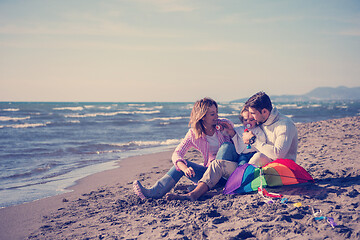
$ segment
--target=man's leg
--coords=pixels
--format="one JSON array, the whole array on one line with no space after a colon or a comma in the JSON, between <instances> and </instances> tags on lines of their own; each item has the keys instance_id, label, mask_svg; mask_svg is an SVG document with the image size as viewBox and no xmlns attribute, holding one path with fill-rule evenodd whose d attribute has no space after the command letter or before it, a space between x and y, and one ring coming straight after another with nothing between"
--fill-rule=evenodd
<instances>
[{"instance_id":1,"label":"man's leg","mask_svg":"<svg viewBox=\"0 0 360 240\"><path fill-rule=\"evenodd\" d=\"M224 142L220 147L220 148L217 153L216 158L216 159L220 159L225 160L236 162L238 161L239 155L236 151L236 149L233 143L228 142Z\"/></svg>"},{"instance_id":2,"label":"man's leg","mask_svg":"<svg viewBox=\"0 0 360 240\"><path fill-rule=\"evenodd\" d=\"M261 167L267 164L268 163L272 162L273 160L269 158L265 155L259 152L258 152L256 153L255 153L253 157L249 160L249 164L252 164L256 166Z\"/></svg>"}]
</instances>

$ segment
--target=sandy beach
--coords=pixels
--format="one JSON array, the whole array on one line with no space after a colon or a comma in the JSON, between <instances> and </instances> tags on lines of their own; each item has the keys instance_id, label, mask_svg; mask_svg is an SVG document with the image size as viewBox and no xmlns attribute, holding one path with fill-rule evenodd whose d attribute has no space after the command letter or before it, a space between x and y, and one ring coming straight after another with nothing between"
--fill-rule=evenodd
<instances>
[{"instance_id":1,"label":"sandy beach","mask_svg":"<svg viewBox=\"0 0 360 240\"><path fill-rule=\"evenodd\" d=\"M299 142L297 163L308 171L315 180L315 183L272 188L268 188L269 191L279 193L289 200L282 204L279 199L268 205L255 193L240 195L223 195L221 188L213 190L195 202L185 201L141 200L132 192L132 182L137 179L143 182L145 186L150 186L172 166L170 158L172 151L129 158L119 161L119 168L92 175L81 180L67 193L21 205L0 209L0 240L25 239L360 239L360 211L359 207L360 197L360 116L309 123L298 124ZM176 186L174 191L184 193L192 183L184 178ZM194 149L187 153L188 158L201 163L199 153ZM337 226L333 227L325 219L315 220L312 209L319 213L316 217L333 218ZM301 203L301 206L294 206L294 203Z\"/></svg>"}]
</instances>

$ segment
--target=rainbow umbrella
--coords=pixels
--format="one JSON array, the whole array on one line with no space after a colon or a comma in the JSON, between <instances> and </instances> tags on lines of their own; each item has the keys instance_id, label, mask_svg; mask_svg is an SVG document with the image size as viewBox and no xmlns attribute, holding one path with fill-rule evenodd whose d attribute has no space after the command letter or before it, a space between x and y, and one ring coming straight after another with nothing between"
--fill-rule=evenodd
<instances>
[{"instance_id":1,"label":"rainbow umbrella","mask_svg":"<svg viewBox=\"0 0 360 240\"><path fill-rule=\"evenodd\" d=\"M264 187L268 186L273 187L275 186L290 185L309 182L314 182L314 180L308 172L303 168L297 164L293 160L287 159L278 159L270 163L269 163L262 167L257 167L253 165L249 164L245 164L238 167L232 174L229 178L225 186L223 193L226 194L235 194L246 193L254 191L257 191L260 186Z\"/></svg>"}]
</instances>

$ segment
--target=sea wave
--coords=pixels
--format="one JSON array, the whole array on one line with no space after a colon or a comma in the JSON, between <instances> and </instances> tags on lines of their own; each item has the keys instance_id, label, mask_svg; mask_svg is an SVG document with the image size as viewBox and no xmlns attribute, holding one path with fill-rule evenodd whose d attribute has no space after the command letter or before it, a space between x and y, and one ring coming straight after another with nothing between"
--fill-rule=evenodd
<instances>
[{"instance_id":1,"label":"sea wave","mask_svg":"<svg viewBox=\"0 0 360 240\"><path fill-rule=\"evenodd\" d=\"M232 103L227 106L237 111L240 111L244 105L244 103Z\"/></svg>"},{"instance_id":2,"label":"sea wave","mask_svg":"<svg viewBox=\"0 0 360 240\"><path fill-rule=\"evenodd\" d=\"M142 107L138 108L138 110L143 111L152 111L156 109L163 109L163 106L154 106L152 107Z\"/></svg>"},{"instance_id":3,"label":"sea wave","mask_svg":"<svg viewBox=\"0 0 360 240\"><path fill-rule=\"evenodd\" d=\"M67 118L84 118L89 117L106 116L113 116L123 114L131 114L131 112L124 111L120 111L118 112L113 112L107 113L101 112L95 113L79 114L69 114L63 115Z\"/></svg>"},{"instance_id":4,"label":"sea wave","mask_svg":"<svg viewBox=\"0 0 360 240\"><path fill-rule=\"evenodd\" d=\"M19 121L23 120L30 119L30 116L24 117L14 117L0 116L0 121Z\"/></svg>"},{"instance_id":5,"label":"sea wave","mask_svg":"<svg viewBox=\"0 0 360 240\"><path fill-rule=\"evenodd\" d=\"M82 111L84 108L80 106L78 107L63 107L53 108L53 110L65 110L78 111Z\"/></svg>"},{"instance_id":6,"label":"sea wave","mask_svg":"<svg viewBox=\"0 0 360 240\"><path fill-rule=\"evenodd\" d=\"M193 108L194 104L188 104L185 106L180 106L179 109L184 110L191 110Z\"/></svg>"},{"instance_id":7,"label":"sea wave","mask_svg":"<svg viewBox=\"0 0 360 240\"><path fill-rule=\"evenodd\" d=\"M91 109L95 108L109 110L114 106L118 106L116 104L115 105L109 106L103 106L89 105L85 105L84 108L87 109Z\"/></svg>"},{"instance_id":8,"label":"sea wave","mask_svg":"<svg viewBox=\"0 0 360 240\"><path fill-rule=\"evenodd\" d=\"M21 109L17 108L7 108L9 109L4 109L1 111L5 111L12 112L18 111Z\"/></svg>"},{"instance_id":9,"label":"sea wave","mask_svg":"<svg viewBox=\"0 0 360 240\"><path fill-rule=\"evenodd\" d=\"M30 176L37 175L44 172L48 171L52 168L58 164L55 163L48 163L41 166L39 166L33 169L31 169L27 171L17 173L6 176L1 177L0 179L12 179L25 178Z\"/></svg>"},{"instance_id":10,"label":"sea wave","mask_svg":"<svg viewBox=\"0 0 360 240\"><path fill-rule=\"evenodd\" d=\"M276 108L279 109L301 109L305 107L306 106L299 106L296 104L283 104L281 105L276 105Z\"/></svg>"},{"instance_id":11,"label":"sea wave","mask_svg":"<svg viewBox=\"0 0 360 240\"><path fill-rule=\"evenodd\" d=\"M69 120L71 121L67 121L67 123L80 123L80 121L78 120Z\"/></svg>"},{"instance_id":12,"label":"sea wave","mask_svg":"<svg viewBox=\"0 0 360 240\"><path fill-rule=\"evenodd\" d=\"M102 109L109 110L113 107L109 106L100 106L97 108Z\"/></svg>"},{"instance_id":13,"label":"sea wave","mask_svg":"<svg viewBox=\"0 0 360 240\"><path fill-rule=\"evenodd\" d=\"M58 154L64 153L64 152L72 154L87 154L92 155L114 153L120 153L125 152L130 150L134 150L148 148L163 146L169 146L176 145L180 143L180 139L169 139L162 141L131 141L120 143L112 143L82 144L77 146L71 147L66 148L61 150ZM89 159L85 160L89 162Z\"/></svg>"},{"instance_id":14,"label":"sea wave","mask_svg":"<svg viewBox=\"0 0 360 240\"><path fill-rule=\"evenodd\" d=\"M336 108L344 109L348 109L349 107L348 106L340 105L341 106L336 106Z\"/></svg>"},{"instance_id":15,"label":"sea wave","mask_svg":"<svg viewBox=\"0 0 360 240\"><path fill-rule=\"evenodd\" d=\"M183 119L187 119L190 117L156 117L158 118L155 118L144 120L148 122L159 120L162 121L179 120Z\"/></svg>"},{"instance_id":16,"label":"sea wave","mask_svg":"<svg viewBox=\"0 0 360 240\"><path fill-rule=\"evenodd\" d=\"M134 107L141 106L145 106L145 104L128 104L128 106L136 106Z\"/></svg>"},{"instance_id":17,"label":"sea wave","mask_svg":"<svg viewBox=\"0 0 360 240\"><path fill-rule=\"evenodd\" d=\"M122 115L140 114L153 114L160 113L160 111L156 110L154 111L126 111L108 112L109 113L101 112L96 113L78 114L68 114L64 115L65 117L70 118L84 118L88 117L107 116L112 116L124 114Z\"/></svg>"},{"instance_id":18,"label":"sea wave","mask_svg":"<svg viewBox=\"0 0 360 240\"><path fill-rule=\"evenodd\" d=\"M219 113L218 116L221 117L237 116L239 116L239 113L238 112L234 112L232 113L226 113L228 114L223 113Z\"/></svg>"},{"instance_id":19,"label":"sea wave","mask_svg":"<svg viewBox=\"0 0 360 240\"><path fill-rule=\"evenodd\" d=\"M45 123L26 123L22 124L6 125L0 125L0 128L17 128L15 129L24 128L31 128L40 127L44 127L50 124L51 124L51 122L47 122Z\"/></svg>"},{"instance_id":20,"label":"sea wave","mask_svg":"<svg viewBox=\"0 0 360 240\"><path fill-rule=\"evenodd\" d=\"M164 141L131 141L124 143L117 143L111 144L111 145L119 147L139 146L159 146L174 145L180 143L181 140L179 139L168 139Z\"/></svg>"}]
</instances>

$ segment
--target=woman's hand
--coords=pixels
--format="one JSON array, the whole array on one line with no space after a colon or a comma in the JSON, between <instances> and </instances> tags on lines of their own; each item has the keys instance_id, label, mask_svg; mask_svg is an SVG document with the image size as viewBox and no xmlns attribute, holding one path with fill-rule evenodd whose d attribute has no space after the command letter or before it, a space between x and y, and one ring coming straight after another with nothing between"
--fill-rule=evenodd
<instances>
[{"instance_id":1,"label":"woman's hand","mask_svg":"<svg viewBox=\"0 0 360 240\"><path fill-rule=\"evenodd\" d=\"M192 178L190 177L195 177L195 172L192 167L187 167L187 165L183 162L179 161L178 163L177 161L177 165L180 170L183 171L183 172L187 177Z\"/></svg>"},{"instance_id":2,"label":"woman's hand","mask_svg":"<svg viewBox=\"0 0 360 240\"><path fill-rule=\"evenodd\" d=\"M183 170L184 173L187 177L192 178L190 177L195 177L195 173L192 167L187 167L187 168Z\"/></svg>"},{"instance_id":3,"label":"woman's hand","mask_svg":"<svg viewBox=\"0 0 360 240\"><path fill-rule=\"evenodd\" d=\"M219 125L226 130L230 137L233 138L236 133L232 125L229 123L225 121L219 121L218 124ZM221 128L220 130L222 130Z\"/></svg>"}]
</instances>

